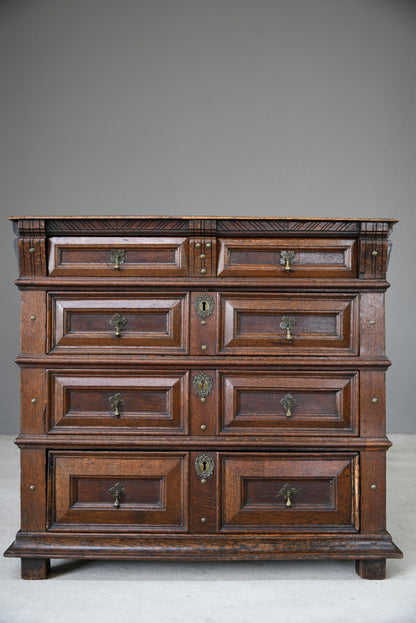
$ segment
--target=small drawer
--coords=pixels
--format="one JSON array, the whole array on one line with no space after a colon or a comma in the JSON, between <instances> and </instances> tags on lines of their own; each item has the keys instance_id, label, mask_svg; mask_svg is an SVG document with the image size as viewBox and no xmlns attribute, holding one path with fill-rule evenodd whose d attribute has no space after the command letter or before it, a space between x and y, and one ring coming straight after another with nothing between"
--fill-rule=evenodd
<instances>
[{"instance_id":1,"label":"small drawer","mask_svg":"<svg viewBox=\"0 0 416 623\"><path fill-rule=\"evenodd\" d=\"M222 393L221 402L221 433L229 435L274 435L285 434L320 435L356 434L356 422L359 405L358 394L358 372L346 373L321 372L317 373L279 372L258 371L254 372L222 372L220 385Z\"/></svg>"},{"instance_id":2,"label":"small drawer","mask_svg":"<svg viewBox=\"0 0 416 623\"><path fill-rule=\"evenodd\" d=\"M239 294L221 295L220 315L220 340L219 349L221 354L258 355L282 355L286 356L303 355L356 355L358 347L358 295L290 294L262 294Z\"/></svg>"},{"instance_id":3,"label":"small drawer","mask_svg":"<svg viewBox=\"0 0 416 623\"><path fill-rule=\"evenodd\" d=\"M296 277L303 278L357 278L357 244L355 239L293 238L265 238L243 239L234 238L228 239L219 239L218 275L222 277L245 277L258 278L263 277L286 278Z\"/></svg>"},{"instance_id":4,"label":"small drawer","mask_svg":"<svg viewBox=\"0 0 416 623\"><path fill-rule=\"evenodd\" d=\"M128 530L132 532L151 531L183 531L187 529L188 503L188 459L186 454L181 453L87 452L58 451L49 453L49 460L53 474L51 517L51 530L102 531Z\"/></svg>"},{"instance_id":5,"label":"small drawer","mask_svg":"<svg viewBox=\"0 0 416 623\"><path fill-rule=\"evenodd\" d=\"M188 275L188 242L186 238L108 237L51 237L49 243L49 275L54 276L64 276L85 277L90 276L125 277L144 276L175 277Z\"/></svg>"},{"instance_id":6,"label":"small drawer","mask_svg":"<svg viewBox=\"0 0 416 623\"><path fill-rule=\"evenodd\" d=\"M146 371L130 373L112 371L104 375L102 371L67 371L50 371L51 406L52 410L50 428L53 433L67 433L84 434L88 432L107 434L122 433L143 434L186 434L188 427L188 395L189 373L176 374L165 372L154 372Z\"/></svg>"},{"instance_id":7,"label":"small drawer","mask_svg":"<svg viewBox=\"0 0 416 623\"><path fill-rule=\"evenodd\" d=\"M188 294L126 294L112 295L57 293L50 295L50 327L49 350L80 353L85 352L105 353L114 352L134 352L146 354L185 354L188 350Z\"/></svg>"},{"instance_id":8,"label":"small drawer","mask_svg":"<svg viewBox=\"0 0 416 623\"><path fill-rule=\"evenodd\" d=\"M324 454L312 453L229 455L222 456L222 531L272 532L289 531L334 531L355 532L359 530L358 507L358 453L333 453L329 456Z\"/></svg>"}]
</instances>

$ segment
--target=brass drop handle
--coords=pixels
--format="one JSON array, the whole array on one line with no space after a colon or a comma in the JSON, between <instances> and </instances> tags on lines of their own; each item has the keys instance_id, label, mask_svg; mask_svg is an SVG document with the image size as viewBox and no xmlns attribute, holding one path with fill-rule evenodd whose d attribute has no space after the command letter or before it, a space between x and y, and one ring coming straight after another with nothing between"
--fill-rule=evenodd
<instances>
[{"instance_id":1,"label":"brass drop handle","mask_svg":"<svg viewBox=\"0 0 416 623\"><path fill-rule=\"evenodd\" d=\"M296 405L297 407L297 402L294 397L290 394L286 394L280 401L280 403L284 408L286 411L286 417L290 418L292 415L292 410Z\"/></svg>"},{"instance_id":2,"label":"brass drop handle","mask_svg":"<svg viewBox=\"0 0 416 623\"><path fill-rule=\"evenodd\" d=\"M120 497L121 497L125 496L127 492L124 486L119 482L118 482L110 488L109 491L114 497L115 498L114 503L114 507L119 508L120 506Z\"/></svg>"},{"instance_id":3,"label":"brass drop handle","mask_svg":"<svg viewBox=\"0 0 416 623\"><path fill-rule=\"evenodd\" d=\"M108 397L108 402L113 409L114 409L114 413L115 417L119 417L120 415L120 407L125 405L125 403L121 393L117 393Z\"/></svg>"},{"instance_id":4,"label":"brass drop handle","mask_svg":"<svg viewBox=\"0 0 416 623\"><path fill-rule=\"evenodd\" d=\"M293 337L292 332L296 324L296 319L293 317L287 316L283 316L280 324L280 328L286 331L286 340L288 341L292 341Z\"/></svg>"},{"instance_id":5,"label":"brass drop handle","mask_svg":"<svg viewBox=\"0 0 416 623\"><path fill-rule=\"evenodd\" d=\"M295 256L295 252L291 250L289 251L281 251L281 257L280 264L285 266L285 271L290 272L294 262Z\"/></svg>"},{"instance_id":6,"label":"brass drop handle","mask_svg":"<svg viewBox=\"0 0 416 623\"><path fill-rule=\"evenodd\" d=\"M115 336L116 337L121 337L121 331L126 324L127 323L127 319L125 317L118 313L116 313L113 317L109 322L109 323L111 327L116 329Z\"/></svg>"},{"instance_id":7,"label":"brass drop handle","mask_svg":"<svg viewBox=\"0 0 416 623\"><path fill-rule=\"evenodd\" d=\"M288 508L292 506L292 499L295 494L299 491L294 487L289 484L290 483L285 483L285 484L280 490L278 495L279 495L283 496L286 500L286 507L289 507Z\"/></svg>"},{"instance_id":8,"label":"brass drop handle","mask_svg":"<svg viewBox=\"0 0 416 623\"><path fill-rule=\"evenodd\" d=\"M114 265L113 264L113 269L116 270L120 270L120 265L124 263L125 261L125 250L121 249L113 249L111 252L111 260Z\"/></svg>"}]
</instances>

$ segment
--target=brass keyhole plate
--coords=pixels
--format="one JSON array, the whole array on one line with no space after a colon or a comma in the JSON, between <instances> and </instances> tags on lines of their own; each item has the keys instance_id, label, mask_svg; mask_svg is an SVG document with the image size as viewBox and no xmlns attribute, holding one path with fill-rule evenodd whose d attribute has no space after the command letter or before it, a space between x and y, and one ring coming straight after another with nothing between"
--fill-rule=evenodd
<instances>
[{"instance_id":1,"label":"brass keyhole plate","mask_svg":"<svg viewBox=\"0 0 416 623\"><path fill-rule=\"evenodd\" d=\"M210 316L214 309L215 304L213 299L209 294L203 293L197 297L194 301L194 307L197 315L204 319Z\"/></svg>"},{"instance_id":2,"label":"brass keyhole plate","mask_svg":"<svg viewBox=\"0 0 416 623\"><path fill-rule=\"evenodd\" d=\"M195 469L198 475L201 480L205 480L211 476L212 476L214 469L215 465L214 458L207 454L203 454L196 457L195 462Z\"/></svg>"},{"instance_id":3,"label":"brass keyhole plate","mask_svg":"<svg viewBox=\"0 0 416 623\"><path fill-rule=\"evenodd\" d=\"M194 389L197 395L205 399L211 392L213 388L213 377L203 372L193 377L193 383Z\"/></svg>"}]
</instances>

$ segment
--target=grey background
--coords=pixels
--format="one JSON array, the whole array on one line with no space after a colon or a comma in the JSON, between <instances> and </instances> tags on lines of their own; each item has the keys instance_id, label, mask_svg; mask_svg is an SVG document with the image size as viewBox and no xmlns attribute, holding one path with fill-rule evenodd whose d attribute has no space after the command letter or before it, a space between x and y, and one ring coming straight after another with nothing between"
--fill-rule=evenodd
<instances>
[{"instance_id":1,"label":"grey background","mask_svg":"<svg viewBox=\"0 0 416 623\"><path fill-rule=\"evenodd\" d=\"M17 274L11 225L5 218L12 214L145 214L372 217L399 217L392 238L394 245L389 274L392 286L387 296L387 347L394 364L388 374L388 431L415 432L414 404L415 312L416 80L416 2L391 0L0 0L0 186L1 336L1 433L18 432L18 370L12 362L18 351L18 293L12 283Z\"/></svg>"}]
</instances>

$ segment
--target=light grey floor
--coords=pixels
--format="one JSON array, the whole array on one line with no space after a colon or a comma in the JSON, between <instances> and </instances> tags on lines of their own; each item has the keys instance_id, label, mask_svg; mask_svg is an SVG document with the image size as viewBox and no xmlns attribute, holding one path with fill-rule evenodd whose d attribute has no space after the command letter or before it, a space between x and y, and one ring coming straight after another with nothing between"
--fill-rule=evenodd
<instances>
[{"instance_id":1,"label":"light grey floor","mask_svg":"<svg viewBox=\"0 0 416 623\"><path fill-rule=\"evenodd\" d=\"M382 581L361 580L355 573L353 563L340 561L305 561L234 563L155 563L96 561L54 561L50 578L45 581L20 581L20 560L0 558L0 622L5 623L76 623L81 622L116 623L319 623L416 623L416 435L390 435L394 445L388 452L388 527L396 543L405 553L404 560L389 560L387 564L387 579ZM1 484L0 513L3 551L12 541L19 524L18 452L11 437L0 435Z\"/></svg>"}]
</instances>

